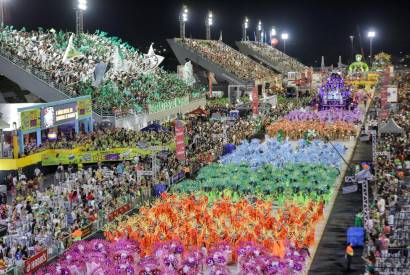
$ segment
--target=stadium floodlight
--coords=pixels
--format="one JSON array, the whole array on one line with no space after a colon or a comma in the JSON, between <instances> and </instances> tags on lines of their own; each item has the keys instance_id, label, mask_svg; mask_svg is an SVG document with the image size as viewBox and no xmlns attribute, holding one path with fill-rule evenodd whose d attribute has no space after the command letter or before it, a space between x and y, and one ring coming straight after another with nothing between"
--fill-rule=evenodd
<instances>
[{"instance_id":1,"label":"stadium floodlight","mask_svg":"<svg viewBox=\"0 0 410 275\"><path fill-rule=\"evenodd\" d=\"M208 15L205 22L206 30L206 38L207 40L211 40L211 27L213 24L213 15L212 11L208 11Z\"/></svg>"},{"instance_id":2,"label":"stadium floodlight","mask_svg":"<svg viewBox=\"0 0 410 275\"><path fill-rule=\"evenodd\" d=\"M209 11L208 14L208 25L211 26L213 25L213 15L212 11Z\"/></svg>"},{"instance_id":3,"label":"stadium floodlight","mask_svg":"<svg viewBox=\"0 0 410 275\"><path fill-rule=\"evenodd\" d=\"M78 34L83 33L84 25L83 13L87 8L87 0L78 0L76 11L76 33Z\"/></svg>"},{"instance_id":4,"label":"stadium floodlight","mask_svg":"<svg viewBox=\"0 0 410 275\"><path fill-rule=\"evenodd\" d=\"M249 26L249 21L248 17L245 17L244 24L243 22L242 29L242 41L246 41L247 39L247 30Z\"/></svg>"},{"instance_id":5,"label":"stadium floodlight","mask_svg":"<svg viewBox=\"0 0 410 275\"><path fill-rule=\"evenodd\" d=\"M259 21L258 26L258 31L262 31L262 23L263 22Z\"/></svg>"},{"instance_id":6,"label":"stadium floodlight","mask_svg":"<svg viewBox=\"0 0 410 275\"><path fill-rule=\"evenodd\" d=\"M185 38L185 25L188 20L188 7L185 5L183 5L179 18L180 24L180 36L181 38Z\"/></svg>"},{"instance_id":7,"label":"stadium floodlight","mask_svg":"<svg viewBox=\"0 0 410 275\"><path fill-rule=\"evenodd\" d=\"M370 31L368 31L367 35L369 39L370 43L370 47L369 52L370 52L369 56L370 64L372 64L372 53L373 55L372 50L373 50L372 47L373 47L372 44L373 39L376 35L376 32L372 30Z\"/></svg>"},{"instance_id":8,"label":"stadium floodlight","mask_svg":"<svg viewBox=\"0 0 410 275\"><path fill-rule=\"evenodd\" d=\"M287 41L289 37L288 33L284 32L286 33L282 33L281 36L282 41L283 39L284 47L284 53L286 53L286 39Z\"/></svg>"},{"instance_id":9,"label":"stadium floodlight","mask_svg":"<svg viewBox=\"0 0 410 275\"><path fill-rule=\"evenodd\" d=\"M87 0L78 0L78 9L84 11L87 9Z\"/></svg>"},{"instance_id":10,"label":"stadium floodlight","mask_svg":"<svg viewBox=\"0 0 410 275\"><path fill-rule=\"evenodd\" d=\"M5 0L0 0L0 18L1 16L0 21L1 25L0 27L3 28L4 26L4 13L5 15L4 10Z\"/></svg>"},{"instance_id":11,"label":"stadium floodlight","mask_svg":"<svg viewBox=\"0 0 410 275\"><path fill-rule=\"evenodd\" d=\"M272 27L270 35L271 35L271 38L275 36L276 36L276 28L274 27Z\"/></svg>"}]
</instances>

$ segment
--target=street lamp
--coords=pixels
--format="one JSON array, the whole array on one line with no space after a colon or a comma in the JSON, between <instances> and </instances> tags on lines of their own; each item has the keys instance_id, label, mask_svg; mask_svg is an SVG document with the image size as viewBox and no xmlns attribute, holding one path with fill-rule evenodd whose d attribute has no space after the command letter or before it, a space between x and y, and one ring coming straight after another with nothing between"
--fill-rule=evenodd
<instances>
[{"instance_id":1,"label":"street lamp","mask_svg":"<svg viewBox=\"0 0 410 275\"><path fill-rule=\"evenodd\" d=\"M188 9L186 5L183 5L179 18L180 24L180 38L185 38L185 25L188 20Z\"/></svg>"},{"instance_id":2,"label":"street lamp","mask_svg":"<svg viewBox=\"0 0 410 275\"><path fill-rule=\"evenodd\" d=\"M4 26L4 4L5 0L0 0L0 16L1 28L5 27Z\"/></svg>"},{"instance_id":3,"label":"street lamp","mask_svg":"<svg viewBox=\"0 0 410 275\"><path fill-rule=\"evenodd\" d=\"M376 34L375 31L369 31L367 35L370 41L370 64L372 61L372 44L373 38L374 38Z\"/></svg>"},{"instance_id":4,"label":"street lamp","mask_svg":"<svg viewBox=\"0 0 410 275\"><path fill-rule=\"evenodd\" d=\"M284 53L286 53L286 39L287 41L289 37L288 33L282 33L281 36L282 41L283 39L284 47Z\"/></svg>"},{"instance_id":5,"label":"street lamp","mask_svg":"<svg viewBox=\"0 0 410 275\"><path fill-rule=\"evenodd\" d=\"M348 37L350 38L351 46L351 59L353 63L354 60L354 37L355 36L351 35Z\"/></svg>"},{"instance_id":6,"label":"street lamp","mask_svg":"<svg viewBox=\"0 0 410 275\"><path fill-rule=\"evenodd\" d=\"M247 40L247 30L249 26L249 20L246 16L242 27L243 32L242 36L242 40L245 41Z\"/></svg>"},{"instance_id":7,"label":"street lamp","mask_svg":"<svg viewBox=\"0 0 410 275\"><path fill-rule=\"evenodd\" d=\"M87 0L78 0L78 4L76 10L76 33L78 34L83 33L84 27L83 13L87 8Z\"/></svg>"},{"instance_id":8,"label":"street lamp","mask_svg":"<svg viewBox=\"0 0 410 275\"><path fill-rule=\"evenodd\" d=\"M205 21L206 29L206 40L211 40L211 27L213 24L213 15L211 10L210 12L209 10L208 15Z\"/></svg>"},{"instance_id":9,"label":"street lamp","mask_svg":"<svg viewBox=\"0 0 410 275\"><path fill-rule=\"evenodd\" d=\"M262 38L262 22L259 20L257 28L257 41L260 42L261 42Z\"/></svg>"}]
</instances>

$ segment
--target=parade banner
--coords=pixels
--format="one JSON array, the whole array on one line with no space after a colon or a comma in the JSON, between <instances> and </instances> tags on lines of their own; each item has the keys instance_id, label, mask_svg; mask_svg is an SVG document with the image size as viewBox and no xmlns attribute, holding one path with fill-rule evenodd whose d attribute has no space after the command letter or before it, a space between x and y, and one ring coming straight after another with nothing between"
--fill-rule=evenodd
<instances>
[{"instance_id":1,"label":"parade banner","mask_svg":"<svg viewBox=\"0 0 410 275\"><path fill-rule=\"evenodd\" d=\"M175 126L176 140L176 156L178 160L185 160L185 145L184 141L185 133L185 127L183 123L179 120L176 120Z\"/></svg>"},{"instance_id":2,"label":"parade banner","mask_svg":"<svg viewBox=\"0 0 410 275\"><path fill-rule=\"evenodd\" d=\"M29 110L20 112L21 129L22 131L26 131L40 128L41 126L41 113L40 109L31 109L33 110Z\"/></svg>"},{"instance_id":3,"label":"parade banner","mask_svg":"<svg viewBox=\"0 0 410 275\"><path fill-rule=\"evenodd\" d=\"M113 220L117 217L124 214L130 210L131 210L131 204L129 203L126 204L118 208L112 212L108 215L108 221L111 222Z\"/></svg>"},{"instance_id":4,"label":"parade banner","mask_svg":"<svg viewBox=\"0 0 410 275\"><path fill-rule=\"evenodd\" d=\"M187 95L186 97L176 98L171 100L159 102L158 103L150 104L148 105L149 113L154 113L164 111L175 108L179 106L188 104L189 102L189 98Z\"/></svg>"},{"instance_id":5,"label":"parade banner","mask_svg":"<svg viewBox=\"0 0 410 275\"><path fill-rule=\"evenodd\" d=\"M24 271L27 275L28 274L35 272L42 266L47 263L48 259L48 255L47 250L44 250L31 257L24 262Z\"/></svg>"},{"instance_id":6,"label":"parade banner","mask_svg":"<svg viewBox=\"0 0 410 275\"><path fill-rule=\"evenodd\" d=\"M259 103L258 90L256 86L255 86L252 91L252 107L253 113L254 115L258 115L259 113L258 106L259 108Z\"/></svg>"}]
</instances>

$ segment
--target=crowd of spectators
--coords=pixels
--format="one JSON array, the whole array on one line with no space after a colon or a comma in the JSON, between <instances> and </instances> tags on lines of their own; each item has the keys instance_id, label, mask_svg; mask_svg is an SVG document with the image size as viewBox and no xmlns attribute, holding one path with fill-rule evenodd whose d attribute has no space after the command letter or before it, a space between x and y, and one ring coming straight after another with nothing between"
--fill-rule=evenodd
<instances>
[{"instance_id":1,"label":"crowd of spectators","mask_svg":"<svg viewBox=\"0 0 410 275\"><path fill-rule=\"evenodd\" d=\"M181 39L176 40L187 47L188 47L212 62L222 67L226 70L239 78L247 81L268 80L278 81L278 76L271 71L255 61L230 47L221 41L211 40Z\"/></svg>"},{"instance_id":2,"label":"crowd of spectators","mask_svg":"<svg viewBox=\"0 0 410 275\"><path fill-rule=\"evenodd\" d=\"M244 45L254 51L266 58L272 63L279 68L282 73L295 72L301 72L306 70L309 68L304 65L295 59L287 55L274 47L264 43L255 42L251 41L242 41L241 44Z\"/></svg>"},{"instance_id":3,"label":"crowd of spectators","mask_svg":"<svg viewBox=\"0 0 410 275\"><path fill-rule=\"evenodd\" d=\"M56 184L43 183L43 174L38 170L34 179L30 180L22 173L15 177L9 176L7 179L12 188L12 196L8 198L12 202L6 205L3 200L0 215L0 224L7 227L7 234L0 245L0 268L4 269L15 264L20 266L25 259L45 249L64 249L66 239L76 231L95 222L106 221L110 213L129 202L138 200L139 198L147 196L150 189L149 182L143 179L137 182L136 169L130 162L106 167L96 167L75 171L71 166L66 169L61 165L57 168L56 177Z\"/></svg>"},{"instance_id":4,"label":"crowd of spectators","mask_svg":"<svg viewBox=\"0 0 410 275\"><path fill-rule=\"evenodd\" d=\"M410 129L410 108L408 104L403 103L410 99L410 95L401 91L400 100L401 104L398 110L390 112L390 116L398 125L404 129L404 134L384 134L378 138L377 145L378 152L385 152L383 156L378 157L375 169L376 173L376 178L375 183L372 187L372 192L374 200L370 219L365 226L369 234L368 250L370 255L366 260L368 274L407 274L410 269L410 261L408 261L408 251L410 247L410 184L409 180L410 172L410 141L409 137ZM400 89L410 83L400 83Z\"/></svg>"},{"instance_id":5,"label":"crowd of spectators","mask_svg":"<svg viewBox=\"0 0 410 275\"><path fill-rule=\"evenodd\" d=\"M94 34L83 34L75 35L68 32L40 29L36 31L27 32L24 28L20 31L7 26L0 33L1 54L8 55L12 60L16 59L32 72L72 97L83 95L92 95L95 108L120 115L132 112L137 113L148 110L149 104L186 96L200 96L202 91L189 86L175 75L166 72L155 64L156 59L139 53L136 49L116 37L108 37L107 33L98 31ZM102 81L98 83L93 77L97 64L108 65ZM67 55L67 47L70 47Z\"/></svg>"}]
</instances>

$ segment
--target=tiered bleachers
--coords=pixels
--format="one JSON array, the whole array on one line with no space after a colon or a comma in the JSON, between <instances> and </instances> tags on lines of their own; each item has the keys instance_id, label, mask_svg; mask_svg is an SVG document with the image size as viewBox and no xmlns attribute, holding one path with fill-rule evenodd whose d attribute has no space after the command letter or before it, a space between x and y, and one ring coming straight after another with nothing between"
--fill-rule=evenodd
<instances>
[{"instance_id":1,"label":"tiered bleachers","mask_svg":"<svg viewBox=\"0 0 410 275\"><path fill-rule=\"evenodd\" d=\"M199 96L202 92L187 85L175 75L168 73L156 66L156 57L143 55L127 43L116 37L110 37L104 32L98 31L94 34L86 34L76 35L62 31L58 32L52 29L47 31L41 30L28 32L23 29L19 31L7 26L0 34L1 47L0 52L2 56L12 60L27 71L29 71L67 95L72 96L91 94L94 100L94 107L118 115L127 114L131 111L138 113L146 111L149 104L186 96ZM93 76L98 64L103 66L108 65L102 80L96 82Z\"/></svg>"},{"instance_id":2,"label":"tiered bleachers","mask_svg":"<svg viewBox=\"0 0 410 275\"><path fill-rule=\"evenodd\" d=\"M242 41L240 42L236 42L241 51L259 60L259 59L276 70L283 74L287 74L289 72L301 72L309 68L295 59L287 55L278 49L266 44L250 41Z\"/></svg>"},{"instance_id":3,"label":"tiered bleachers","mask_svg":"<svg viewBox=\"0 0 410 275\"><path fill-rule=\"evenodd\" d=\"M273 72L262 65L256 62L227 45L221 41L190 39L176 39L175 41L179 44L198 54L203 58L206 59L212 63L217 65L244 82L251 81L257 81L278 82L279 80L278 75Z\"/></svg>"}]
</instances>

